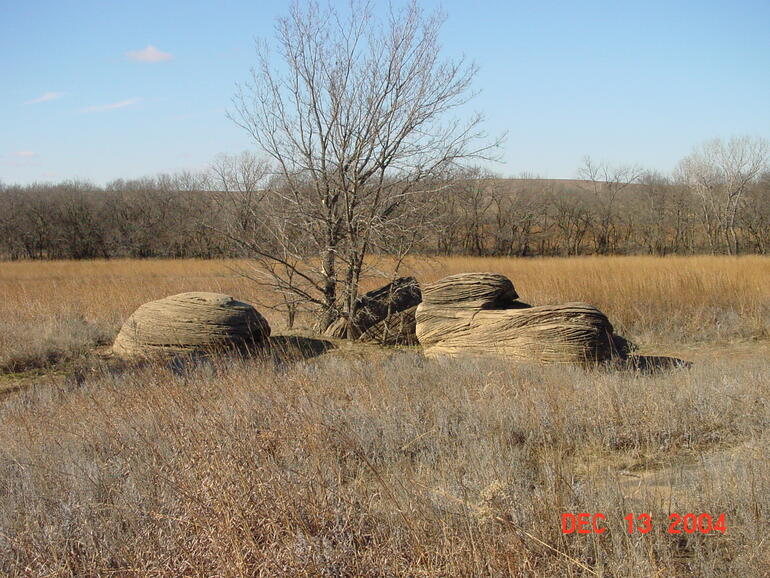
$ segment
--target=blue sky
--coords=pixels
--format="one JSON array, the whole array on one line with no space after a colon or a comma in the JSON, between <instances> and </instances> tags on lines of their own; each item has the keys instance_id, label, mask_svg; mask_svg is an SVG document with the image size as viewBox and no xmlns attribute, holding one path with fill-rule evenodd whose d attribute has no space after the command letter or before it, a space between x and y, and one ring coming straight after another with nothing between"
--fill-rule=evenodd
<instances>
[{"instance_id":1,"label":"blue sky","mask_svg":"<svg viewBox=\"0 0 770 578\"><path fill-rule=\"evenodd\" d=\"M698 143L717 136L752 135L770 139L770 1L763 0L607 2L499 1L424 1L425 8L441 5L448 16L441 39L447 56L465 54L480 65L473 108L484 113L489 134L509 132L501 163L491 168L507 177L527 172L550 178L573 178L585 155L611 163L627 163L667 172ZM287 1L156 1L0 0L0 181L11 184L81 178L101 184L116 179L203 168L217 153L236 153L253 147L245 133L224 117L237 82L247 80L254 57L254 38L271 38L275 18L287 12Z\"/></svg>"}]
</instances>

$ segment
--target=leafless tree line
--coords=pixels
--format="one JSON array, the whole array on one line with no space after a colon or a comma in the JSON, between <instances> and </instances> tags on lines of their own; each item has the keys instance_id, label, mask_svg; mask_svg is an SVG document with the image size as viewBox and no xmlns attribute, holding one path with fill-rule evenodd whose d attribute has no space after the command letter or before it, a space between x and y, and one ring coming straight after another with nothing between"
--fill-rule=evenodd
<instances>
[{"instance_id":1,"label":"leafless tree line","mask_svg":"<svg viewBox=\"0 0 770 578\"><path fill-rule=\"evenodd\" d=\"M589 160L580 172L584 180L564 181L528 178L502 179L481 169L470 169L443 181L431 182L429 191L392 210L391 223L372 236L373 253L403 255L414 252L437 255L554 256L597 254L733 254L770 252L770 171L762 171L743 183L738 200L734 189L690 183L679 174L670 176L624 167L613 169ZM270 175L267 164L247 154L216 159L208 173L171 175L135 180L119 180L102 187L83 182L20 186L0 185L0 255L4 259L54 259L253 256L261 252L274 252L293 265L318 256L317 245L301 222L289 218L296 205L281 206L281 196L265 194L286 185Z\"/></svg>"},{"instance_id":2,"label":"leafless tree line","mask_svg":"<svg viewBox=\"0 0 770 578\"><path fill-rule=\"evenodd\" d=\"M434 242L429 249L443 255L513 256L549 256L649 254L654 255L714 253L718 254L767 253L770 240L770 176L765 176L748 188L735 221L729 244L726 237L721 240L707 229L697 198L686 188L656 173L641 173L637 181L624 187L617 195L606 191L596 195L594 183L586 182L521 179L496 179L488 176L452 184L453 193L442 196L442 225L436 229Z\"/></svg>"},{"instance_id":3,"label":"leafless tree line","mask_svg":"<svg viewBox=\"0 0 770 578\"><path fill-rule=\"evenodd\" d=\"M770 145L763 139L743 137L724 141L716 139L697 147L692 154L682 160L672 175L668 176L631 166L613 166L586 158L578 172L579 180L500 179L476 170L455 181L441 200L441 226L436 228L435 249L441 254L532 256L559 256L597 254L716 254L767 253L770 246Z\"/></svg>"},{"instance_id":4,"label":"leafless tree line","mask_svg":"<svg viewBox=\"0 0 770 578\"><path fill-rule=\"evenodd\" d=\"M86 182L64 182L56 184L36 184L25 186L0 186L0 256L5 259L78 259L128 257L138 258L159 257L214 257L229 253L222 242L214 237L198 219L212 205L209 195L185 180L185 174L125 181L119 180L102 187Z\"/></svg>"}]
</instances>

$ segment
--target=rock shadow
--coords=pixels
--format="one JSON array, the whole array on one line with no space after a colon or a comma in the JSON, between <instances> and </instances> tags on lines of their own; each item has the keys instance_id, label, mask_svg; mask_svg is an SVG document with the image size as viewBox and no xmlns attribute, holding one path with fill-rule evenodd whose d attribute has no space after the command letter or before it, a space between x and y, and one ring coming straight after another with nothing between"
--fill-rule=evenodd
<instances>
[{"instance_id":1,"label":"rock shadow","mask_svg":"<svg viewBox=\"0 0 770 578\"><path fill-rule=\"evenodd\" d=\"M284 362L288 362L305 360L317 357L331 350L336 349L336 345L331 341L325 339L297 336L283 335L269 336L267 350L276 361Z\"/></svg>"},{"instance_id":2,"label":"rock shadow","mask_svg":"<svg viewBox=\"0 0 770 578\"><path fill-rule=\"evenodd\" d=\"M336 348L335 344L328 340L301 336L277 335L269 338L255 348L242 348L214 353L196 352L176 356L168 361L168 367L176 374L184 374L195 368L206 365L217 370L213 362L221 363L229 358L236 360L257 360L271 364L276 368L284 369L292 364L314 358Z\"/></svg>"},{"instance_id":3,"label":"rock shadow","mask_svg":"<svg viewBox=\"0 0 770 578\"><path fill-rule=\"evenodd\" d=\"M643 374L653 374L682 369L688 369L692 367L692 362L673 357L649 355L631 355L621 360L617 360L615 363L617 369L636 372Z\"/></svg>"},{"instance_id":4,"label":"rock shadow","mask_svg":"<svg viewBox=\"0 0 770 578\"><path fill-rule=\"evenodd\" d=\"M150 364L160 363L177 376L187 376L192 371L207 367L216 372L230 362L239 362L250 360L272 363L277 367L285 367L290 364L316 357L336 348L335 344L328 340L298 336L278 335L271 336L261 343L248 346L241 346L210 351L202 350L195 350L187 352L122 359L116 356L110 358L108 364L102 364L110 373L121 374L143 368Z\"/></svg>"}]
</instances>

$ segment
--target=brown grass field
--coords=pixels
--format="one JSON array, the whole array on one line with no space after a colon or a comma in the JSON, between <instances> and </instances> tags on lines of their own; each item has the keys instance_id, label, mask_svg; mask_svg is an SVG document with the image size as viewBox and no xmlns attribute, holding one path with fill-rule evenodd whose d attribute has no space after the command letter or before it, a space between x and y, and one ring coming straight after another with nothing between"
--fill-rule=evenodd
<instances>
[{"instance_id":1,"label":"brown grass field","mask_svg":"<svg viewBox=\"0 0 770 578\"><path fill-rule=\"evenodd\" d=\"M271 298L232 271L238 263L211 261L18 262L0 264L0 427L0 574L18 576L253 576L393 576L767 576L770 565L770 259L761 257L595 257L568 259L412 259L403 268L424 283L460 271L497 271L510 277L522 299L534 304L584 300L603 309L620 333L639 344L643 353L677 355L695 362L691 369L649 374L562 366L514 365L498 359L426 359L415 349L342 344L320 357L219 358L194 364L117 364L100 354L126 317L141 303L182 291L221 291L253 303ZM727 532L669 534L669 514L725 514ZM606 517L604 534L562 534L561 513L602 512ZM625 515L651 513L652 532L628 534ZM265 311L275 333L282 333L281 316Z\"/></svg>"}]
</instances>

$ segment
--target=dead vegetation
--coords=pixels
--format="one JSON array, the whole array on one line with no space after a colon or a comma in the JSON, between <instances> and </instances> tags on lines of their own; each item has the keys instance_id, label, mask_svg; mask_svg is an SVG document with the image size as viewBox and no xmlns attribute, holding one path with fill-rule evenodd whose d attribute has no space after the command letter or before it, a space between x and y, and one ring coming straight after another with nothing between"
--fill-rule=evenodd
<instances>
[{"instance_id":1,"label":"dead vegetation","mask_svg":"<svg viewBox=\"0 0 770 578\"><path fill-rule=\"evenodd\" d=\"M768 260L758 258L620 259L454 260L406 264L422 282L465 270L496 270L515 280L517 290L535 305L578 298L598 305L631 340L695 361L692 369L650 373L528 365L488 359L426 359L418 351L323 341L307 337L271 337L271 354L252 359L229 357L131 365L87 356L73 371L45 372L25 380L25 388L0 400L0 573L10 575L373 575L670 576L759 575L770 563L765 546L769 501L770 377L767 360ZM42 329L48 317L72 352L83 351L113 332L138 304L184 290L220 291L250 302L249 285L231 274L223 261L12 264L0 270L1 351L48 350ZM668 535L669 512L726 513L728 534ZM603 512L609 532L601 536L562 535L559 516L564 512ZM626 534L623 519L629 512L651 512L656 527L649 535ZM55 312L82 311L82 323L57 322Z\"/></svg>"},{"instance_id":2,"label":"dead vegetation","mask_svg":"<svg viewBox=\"0 0 770 578\"><path fill-rule=\"evenodd\" d=\"M19 323L13 323L0 318L0 374L18 373L49 368L53 365L71 361L90 353L94 347L111 343L113 334L108 328L96 323L91 323L77 315L65 315Z\"/></svg>"},{"instance_id":3,"label":"dead vegetation","mask_svg":"<svg viewBox=\"0 0 770 578\"><path fill-rule=\"evenodd\" d=\"M408 351L358 359L334 353L289 366L232 359L173 368L152 364L125 374L100 371L82 383L32 389L8 399L0 412L0 567L5 574L66 575L132 574L245 575L611 575L613 576L754 574L769 562L764 544L770 492L768 453L759 452L736 467L709 467L703 456L768 436L770 383L765 362L708 362L688 371L645 377L561 367L516 366L496 361L430 361ZM667 503L628 486L626 475L685 461L704 466L694 485L680 489L678 503L699 511L727 514L728 535L666 535ZM605 512L610 534L599 537L561 535L560 512ZM624 534L623 517L629 512L652 512L657 528L647 536Z\"/></svg>"}]
</instances>

